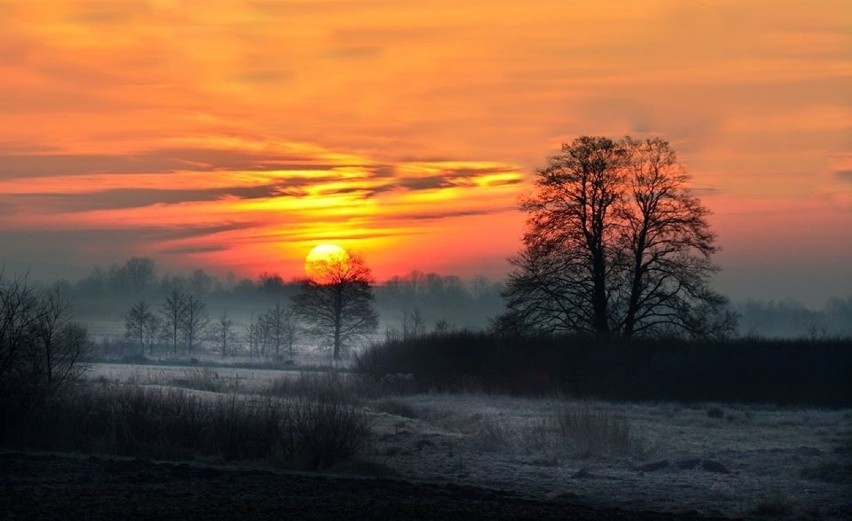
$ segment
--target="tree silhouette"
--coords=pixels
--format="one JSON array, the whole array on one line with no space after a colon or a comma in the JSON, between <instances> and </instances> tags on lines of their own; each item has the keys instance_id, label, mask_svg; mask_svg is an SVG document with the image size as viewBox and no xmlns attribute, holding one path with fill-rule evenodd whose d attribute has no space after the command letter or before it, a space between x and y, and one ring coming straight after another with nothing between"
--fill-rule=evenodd
<instances>
[{"instance_id":1,"label":"tree silhouette","mask_svg":"<svg viewBox=\"0 0 852 521\"><path fill-rule=\"evenodd\" d=\"M180 325L181 331L186 342L188 353L191 355L197 343L204 338L210 323L209 315L207 311L206 304L194 295L190 294L184 298L184 311L183 320Z\"/></svg>"},{"instance_id":2,"label":"tree silhouette","mask_svg":"<svg viewBox=\"0 0 852 521\"><path fill-rule=\"evenodd\" d=\"M234 324L227 311L223 311L214 322L211 328L211 335L218 343L221 349L222 358L228 356L229 350L233 350L233 345L236 341L236 335L233 329Z\"/></svg>"},{"instance_id":3,"label":"tree silhouette","mask_svg":"<svg viewBox=\"0 0 852 521\"><path fill-rule=\"evenodd\" d=\"M372 290L373 277L362 257L349 252L343 255L333 255L315 264L312 270L314 277L304 280L301 284L299 293L293 297L293 304L299 316L308 327L308 332L322 339L331 346L334 360L339 360L343 349L355 338L374 332L378 326L378 316L373 307L374 296Z\"/></svg>"},{"instance_id":4,"label":"tree silhouette","mask_svg":"<svg viewBox=\"0 0 852 521\"><path fill-rule=\"evenodd\" d=\"M153 354L153 343L159 329L159 321L156 315L152 312L149 304L143 300L136 303L129 309L128 313L125 317L125 336L138 342L143 355L147 344Z\"/></svg>"},{"instance_id":5,"label":"tree silhouette","mask_svg":"<svg viewBox=\"0 0 852 521\"><path fill-rule=\"evenodd\" d=\"M162 330L163 336L172 344L173 354L177 354L177 349L182 329L182 325L186 319L187 308L186 307L186 296L179 291L173 290L167 296L160 310L161 315L163 319Z\"/></svg>"},{"instance_id":6,"label":"tree silhouette","mask_svg":"<svg viewBox=\"0 0 852 521\"><path fill-rule=\"evenodd\" d=\"M568 144L537 173L536 192L521 204L528 217L523 250L510 260L517 268L509 277L505 294L511 319L501 321L537 329L591 333L601 336L619 334L628 337L638 334L688 334L701 337L716 328L730 329L733 317L723 312L726 299L709 288L709 277L718 269L711 261L715 237L706 220L708 211L686 186L689 178L667 141L659 139L635 140L629 137L616 141L607 138L583 136Z\"/></svg>"}]
</instances>

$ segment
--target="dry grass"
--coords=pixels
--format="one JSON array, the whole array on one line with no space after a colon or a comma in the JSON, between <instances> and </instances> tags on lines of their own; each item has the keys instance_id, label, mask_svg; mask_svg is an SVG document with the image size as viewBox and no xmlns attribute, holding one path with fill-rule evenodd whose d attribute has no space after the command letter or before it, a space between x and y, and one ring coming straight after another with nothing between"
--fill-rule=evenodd
<instances>
[{"instance_id":1,"label":"dry grass","mask_svg":"<svg viewBox=\"0 0 852 521\"><path fill-rule=\"evenodd\" d=\"M14 427L13 446L53 450L96 452L159 458L195 458L226 461L261 461L306 469L326 468L353 455L368 434L368 424L361 410L352 403L331 397L282 400L272 397L245 397L234 394L207 399L182 389L148 389L132 386L99 385L76 388L54 398L32 416Z\"/></svg>"},{"instance_id":2,"label":"dry grass","mask_svg":"<svg viewBox=\"0 0 852 521\"><path fill-rule=\"evenodd\" d=\"M590 402L570 403L565 402L556 407L555 417L558 437L569 451L577 456L586 457L609 456L613 455L636 456L644 453L643 443L631 431L630 423L625 419L615 415L603 407Z\"/></svg>"}]
</instances>

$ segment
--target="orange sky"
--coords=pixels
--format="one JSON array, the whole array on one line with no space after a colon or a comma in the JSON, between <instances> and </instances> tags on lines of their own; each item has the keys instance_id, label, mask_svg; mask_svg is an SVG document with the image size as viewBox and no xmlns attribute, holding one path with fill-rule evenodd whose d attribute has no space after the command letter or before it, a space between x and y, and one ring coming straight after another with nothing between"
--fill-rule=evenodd
<instances>
[{"instance_id":1,"label":"orange sky","mask_svg":"<svg viewBox=\"0 0 852 521\"><path fill-rule=\"evenodd\" d=\"M516 202L548 155L578 134L661 136L671 141L694 177L695 187L715 213L712 219L723 248L718 288L736 297L779 298L790 296L818 304L831 294L852 294L852 11L847 1L608 1L575 3L558 0L477 2L386 0L0 0L0 261L12 267L31 266L34 273L84 273L88 267L146 254L170 269L206 268L252 276L263 270L299 276L307 250L322 241L361 251L380 279L412 270L503 276L524 227Z\"/></svg>"}]
</instances>

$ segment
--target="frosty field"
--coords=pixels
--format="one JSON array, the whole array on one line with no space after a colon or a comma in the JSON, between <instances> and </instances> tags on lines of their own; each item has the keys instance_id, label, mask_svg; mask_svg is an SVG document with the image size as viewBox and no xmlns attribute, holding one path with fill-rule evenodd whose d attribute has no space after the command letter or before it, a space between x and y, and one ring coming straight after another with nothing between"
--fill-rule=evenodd
<instances>
[{"instance_id":1,"label":"frosty field","mask_svg":"<svg viewBox=\"0 0 852 521\"><path fill-rule=\"evenodd\" d=\"M664 512L695 512L709 516L789 515L818 518L845 518L852 515L852 409L828 410L777 407L766 405L648 403L644 404L580 401L569 398L522 398L473 393L461 394L372 394L359 400L370 421L370 438L354 460L334 468L335 472L395 478L414 482L451 483L519 493L531 498L564 500L596 506ZM180 387L215 393L260 394L278 378L300 378L298 371L94 364L86 374L88 381Z\"/></svg>"}]
</instances>

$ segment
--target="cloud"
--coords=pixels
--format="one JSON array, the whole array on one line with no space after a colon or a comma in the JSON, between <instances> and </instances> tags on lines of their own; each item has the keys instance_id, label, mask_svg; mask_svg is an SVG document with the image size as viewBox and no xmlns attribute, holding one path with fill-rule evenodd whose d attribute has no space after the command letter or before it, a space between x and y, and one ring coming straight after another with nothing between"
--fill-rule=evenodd
<instances>
[{"instance_id":1,"label":"cloud","mask_svg":"<svg viewBox=\"0 0 852 521\"><path fill-rule=\"evenodd\" d=\"M852 183L852 170L837 170L834 174L837 179L841 181Z\"/></svg>"},{"instance_id":2,"label":"cloud","mask_svg":"<svg viewBox=\"0 0 852 521\"><path fill-rule=\"evenodd\" d=\"M97 173L124 174L155 173L172 173L180 171L259 171L330 170L336 168L361 166L360 164L334 163L314 155L281 154L240 150L197 148L163 148L154 150L125 154L30 154L0 153L0 179L27 178L46 176L61 176Z\"/></svg>"},{"instance_id":3,"label":"cloud","mask_svg":"<svg viewBox=\"0 0 852 521\"><path fill-rule=\"evenodd\" d=\"M347 60L352 59L359 59L376 58L380 56L384 53L383 47L364 45L355 45L353 46L339 46L328 49L324 54L325 57L335 59L343 59Z\"/></svg>"},{"instance_id":4,"label":"cloud","mask_svg":"<svg viewBox=\"0 0 852 521\"><path fill-rule=\"evenodd\" d=\"M176 204L190 202L213 201L231 197L241 199L256 199L275 196L282 190L278 184L207 189L149 189L145 188L135 189L129 188L70 194L17 194L5 197L10 201L20 205L39 206L49 211L62 213L146 207L157 204ZM0 201L5 196L0 195Z\"/></svg>"}]
</instances>

